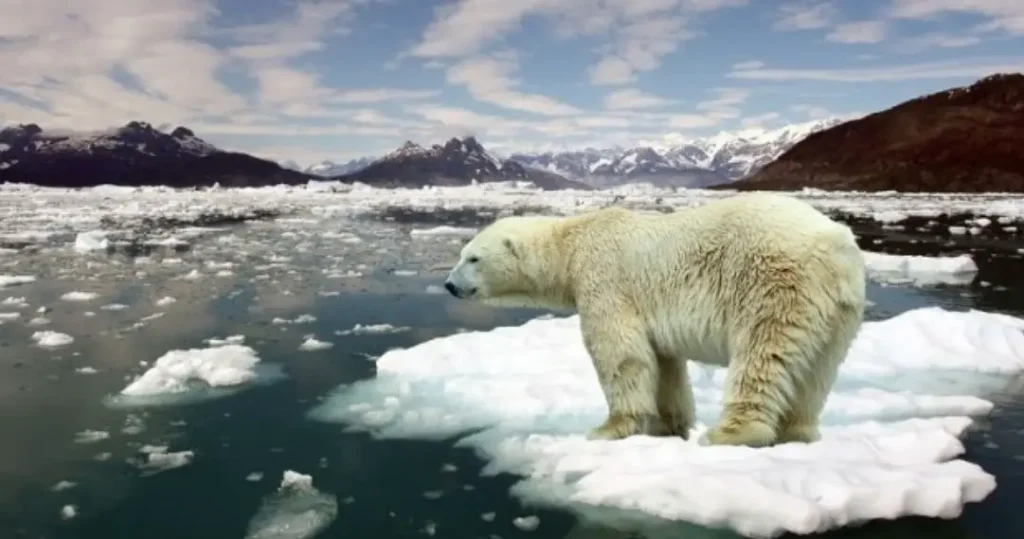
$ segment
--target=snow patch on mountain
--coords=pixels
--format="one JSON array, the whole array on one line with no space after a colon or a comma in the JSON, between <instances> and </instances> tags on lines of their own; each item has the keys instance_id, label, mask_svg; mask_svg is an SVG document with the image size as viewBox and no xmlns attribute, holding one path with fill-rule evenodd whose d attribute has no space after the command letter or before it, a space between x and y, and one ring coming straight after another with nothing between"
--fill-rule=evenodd
<instances>
[{"instance_id":1,"label":"snow patch on mountain","mask_svg":"<svg viewBox=\"0 0 1024 539\"><path fill-rule=\"evenodd\" d=\"M326 178L348 174L361 170L373 163L377 159L370 157L360 157L362 158L353 159L343 163L326 160L320 162L309 166L301 170L307 173L321 176Z\"/></svg>"},{"instance_id":2,"label":"snow patch on mountain","mask_svg":"<svg viewBox=\"0 0 1024 539\"><path fill-rule=\"evenodd\" d=\"M832 118L817 121L788 125L774 130L752 129L735 132L722 132L708 138L685 140L673 134L660 141L645 141L633 148L586 149L573 151L513 154L510 159L525 165L559 174L595 185L602 185L634 181L648 181L671 177L683 177L678 183L687 183L694 187L739 179L754 173L812 133L838 125L842 120Z\"/></svg>"},{"instance_id":3,"label":"snow patch on mountain","mask_svg":"<svg viewBox=\"0 0 1024 539\"><path fill-rule=\"evenodd\" d=\"M104 154L116 151L130 151L149 156L172 153L196 156L204 156L220 151L216 147L199 138L188 128L178 127L168 134L144 122L133 121L121 127L97 132L74 132L58 130L44 130L36 124L27 124L12 126L0 130L0 161L5 161L4 157L23 156L29 154Z\"/></svg>"}]
</instances>

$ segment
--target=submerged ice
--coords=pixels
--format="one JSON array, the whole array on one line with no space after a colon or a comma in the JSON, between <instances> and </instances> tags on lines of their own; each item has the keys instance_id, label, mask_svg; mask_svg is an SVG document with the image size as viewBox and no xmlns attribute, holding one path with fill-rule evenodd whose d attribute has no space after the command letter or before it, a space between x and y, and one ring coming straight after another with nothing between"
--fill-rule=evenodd
<instances>
[{"instance_id":1,"label":"submerged ice","mask_svg":"<svg viewBox=\"0 0 1024 539\"><path fill-rule=\"evenodd\" d=\"M922 308L883 321L865 323L848 356L823 415L822 441L812 444L787 444L765 449L699 446L695 441L720 412L725 370L690 363L699 423L689 442L676 438L635 437L615 442L585 440L585 432L605 418L606 406L580 336L578 317L537 319L523 325L438 338L408 349L390 351L377 360L377 378L338 389L310 414L317 420L342 422L380 437L440 439L472 430L458 445L473 447L488 463L485 473L512 473L525 477L512 490L528 501L573 507L593 517L596 507L620 509L640 520L645 516L735 530L751 536L772 537L786 532L813 533L864 521L912 515L956 518L965 504L982 500L996 487L994 477L972 463L955 459L965 451L959 438L971 424L970 416L988 413L993 404L982 397L1010 382L1007 375L1024 371L1024 320L997 314Z\"/></svg>"},{"instance_id":2,"label":"submerged ice","mask_svg":"<svg viewBox=\"0 0 1024 539\"><path fill-rule=\"evenodd\" d=\"M304 539L314 537L335 519L338 509L337 500L334 495L322 493L312 485L312 476L286 470L279 488L264 499L260 508L249 523L246 539Z\"/></svg>"}]
</instances>

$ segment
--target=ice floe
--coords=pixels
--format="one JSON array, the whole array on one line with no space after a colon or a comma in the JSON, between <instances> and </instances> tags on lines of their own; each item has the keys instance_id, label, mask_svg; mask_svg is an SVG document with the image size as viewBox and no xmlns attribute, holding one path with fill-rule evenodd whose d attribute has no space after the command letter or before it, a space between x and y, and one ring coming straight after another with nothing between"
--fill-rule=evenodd
<instances>
[{"instance_id":1,"label":"ice floe","mask_svg":"<svg viewBox=\"0 0 1024 539\"><path fill-rule=\"evenodd\" d=\"M959 438L972 422L969 416L987 414L993 406L984 396L1010 382L1007 376L1024 371L1024 320L998 314L921 308L884 321L866 323L851 350L823 414L823 439L815 444L787 444L765 449L700 447L695 440L719 415L725 370L690 363L699 423L689 442L676 438L635 437L618 442L586 441L585 432L603 420L606 408L595 373L580 338L578 317L538 319L520 326L452 335L384 354L377 362L377 378L340 388L310 413L316 420L341 422L384 438L422 438L438 440L476 429L457 444L473 448L488 462L486 473L513 473L525 478L512 490L529 501L573 507L592 516L613 507L631 514L733 529L756 537L772 537L786 532L813 533L868 520L913 515L947 518L957 517L965 504L982 500L997 486L994 477L972 463L955 459L965 451Z\"/></svg>"}]
</instances>

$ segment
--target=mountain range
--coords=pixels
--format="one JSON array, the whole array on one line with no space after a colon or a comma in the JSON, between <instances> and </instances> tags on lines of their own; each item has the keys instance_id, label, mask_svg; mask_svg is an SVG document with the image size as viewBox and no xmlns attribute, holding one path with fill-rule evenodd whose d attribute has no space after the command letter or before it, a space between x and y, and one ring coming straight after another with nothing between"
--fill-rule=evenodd
<instances>
[{"instance_id":1,"label":"mountain range","mask_svg":"<svg viewBox=\"0 0 1024 539\"><path fill-rule=\"evenodd\" d=\"M80 133L48 131L33 123L0 129L0 181L60 187L82 187L106 184L133 186L158 185L180 188L218 185L236 187L294 184L327 179L348 183L359 182L383 188L465 185L499 181L530 182L543 189L593 189L625 183L649 182L661 186L791 190L805 188L876 191L973 192L987 191L1024 192L1024 74L995 74L969 85L922 96L852 121L833 119L787 126L776 130L750 130L684 142L640 145L634 148L588 149L579 151L513 155L504 160L488 152L475 137L454 138L425 148L410 141L379 159L362 158L340 166L325 162L303 171L242 153L221 150L180 126L167 133L139 120L104 132Z\"/></svg>"},{"instance_id":2,"label":"mountain range","mask_svg":"<svg viewBox=\"0 0 1024 539\"><path fill-rule=\"evenodd\" d=\"M789 125L774 130L750 129L735 133L721 133L711 137L676 143L649 144L628 148L585 149L570 151L535 153L513 153L507 160L532 169L541 170L598 188L631 183L647 182L663 186L700 187L721 184L745 177L758 170L810 134L838 125L842 121L836 117L804 123ZM324 161L301 170L307 173L329 178L357 173L373 164L376 159L367 156L342 163ZM283 166L299 169L294 163L284 162Z\"/></svg>"},{"instance_id":3,"label":"mountain range","mask_svg":"<svg viewBox=\"0 0 1024 539\"><path fill-rule=\"evenodd\" d=\"M319 174L297 170L243 153L224 151L198 137L186 127L178 127L168 133L145 122L133 121L118 128L92 133L52 132L32 123L0 129L0 183L23 183L54 187L86 187L104 184L132 186L155 185L183 188L219 185L225 187L253 187L283 184L292 185L327 179L348 183L359 182L379 187L419 188L430 185L468 185L475 182L513 181L531 182L542 189L591 189L586 185L546 171L532 169L515 162L494 157L473 137L457 138L426 148L410 142L379 159L358 161L345 173L313 167Z\"/></svg>"},{"instance_id":4,"label":"mountain range","mask_svg":"<svg viewBox=\"0 0 1024 539\"><path fill-rule=\"evenodd\" d=\"M282 168L278 164L242 153L223 151L199 138L188 128L178 127L168 134L144 122L133 121L119 128L95 133L48 132L36 124L24 124L0 129L0 183L25 183L55 187L84 187L105 184L133 186L162 185L173 187L188 187L220 185L227 187L257 186L305 183L318 177L306 173Z\"/></svg>"},{"instance_id":5,"label":"mountain range","mask_svg":"<svg viewBox=\"0 0 1024 539\"><path fill-rule=\"evenodd\" d=\"M436 144L427 148L409 141L390 153L353 172L329 176L331 180L346 182L359 182L380 187L420 187L425 184L443 186L464 185L475 182L516 181L531 182L539 188L547 190L568 189L591 189L585 184L567 179L558 174L528 167L512 160L504 160L491 155L473 136L459 138L452 138L442 145Z\"/></svg>"},{"instance_id":6,"label":"mountain range","mask_svg":"<svg viewBox=\"0 0 1024 539\"><path fill-rule=\"evenodd\" d=\"M906 101L890 108L810 135L753 175L729 185L728 189L789 190L811 187L827 190L942 192L1024 192L1024 73L989 75L970 85L944 90Z\"/></svg>"}]
</instances>

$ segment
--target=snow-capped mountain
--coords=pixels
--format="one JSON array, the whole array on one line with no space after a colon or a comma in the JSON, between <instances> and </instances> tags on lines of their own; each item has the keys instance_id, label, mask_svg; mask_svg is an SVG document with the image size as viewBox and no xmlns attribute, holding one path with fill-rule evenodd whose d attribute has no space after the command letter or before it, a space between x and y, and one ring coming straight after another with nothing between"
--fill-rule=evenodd
<instances>
[{"instance_id":1,"label":"snow-capped mountain","mask_svg":"<svg viewBox=\"0 0 1024 539\"><path fill-rule=\"evenodd\" d=\"M315 175L325 177L330 177L339 176L356 172L365 168L374 162L376 158L366 157L353 159L345 163L338 163L328 160L307 167L302 171Z\"/></svg>"},{"instance_id":2,"label":"snow-capped mountain","mask_svg":"<svg viewBox=\"0 0 1024 539\"><path fill-rule=\"evenodd\" d=\"M681 142L644 144L633 148L588 149L576 151L512 154L509 159L527 166L549 171L599 187L629 182L649 182L662 185L697 187L724 183L750 175L811 134L840 124L840 119L826 119L817 121L790 125L774 130L753 129L732 133L723 132L707 138Z\"/></svg>"},{"instance_id":3,"label":"snow-capped mountain","mask_svg":"<svg viewBox=\"0 0 1024 539\"><path fill-rule=\"evenodd\" d=\"M303 173L284 169L274 163L240 153L223 151L198 137L188 128L178 127L169 133L155 128L145 122L132 121L119 128L96 133L49 132L34 124L17 125L0 130L0 183L12 182L65 187L78 187L102 184L133 185L167 185L177 187L219 184L240 186L306 182L312 177Z\"/></svg>"},{"instance_id":4,"label":"snow-capped mountain","mask_svg":"<svg viewBox=\"0 0 1024 539\"><path fill-rule=\"evenodd\" d=\"M442 145L436 144L427 148L410 141L358 171L331 177L336 180L360 182L381 187L420 187L428 185L467 185L473 182L516 181L529 181L543 189L588 188L585 184L569 180L555 173L530 168L514 161L502 160L488 153L476 139L472 136L463 138L452 138Z\"/></svg>"}]
</instances>

